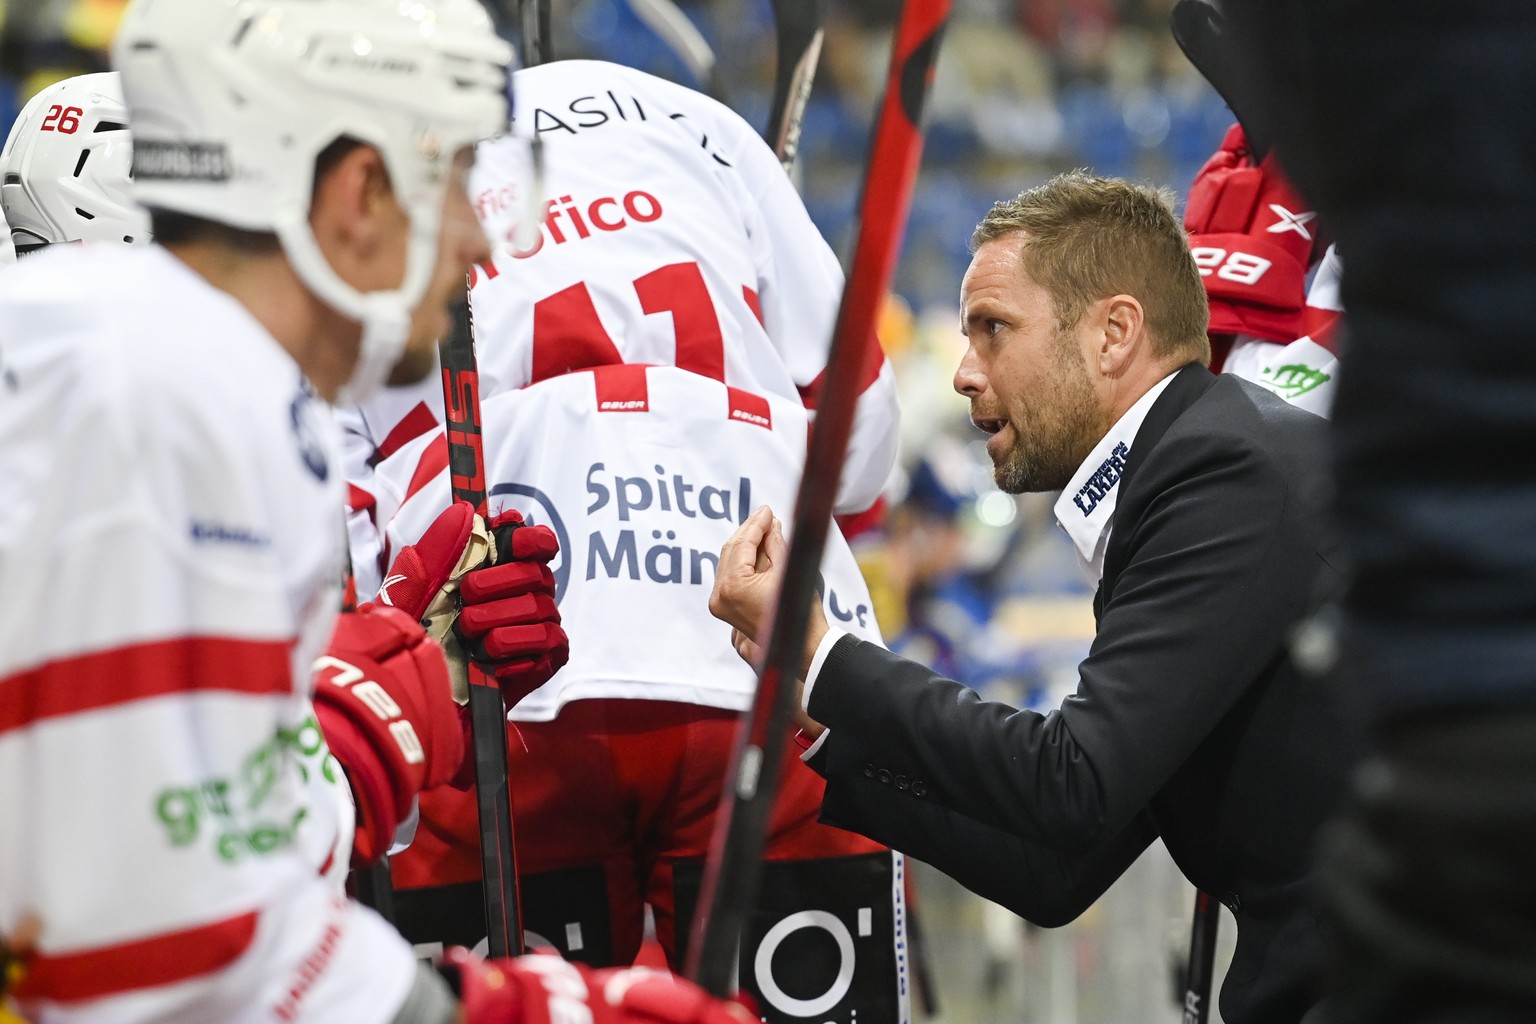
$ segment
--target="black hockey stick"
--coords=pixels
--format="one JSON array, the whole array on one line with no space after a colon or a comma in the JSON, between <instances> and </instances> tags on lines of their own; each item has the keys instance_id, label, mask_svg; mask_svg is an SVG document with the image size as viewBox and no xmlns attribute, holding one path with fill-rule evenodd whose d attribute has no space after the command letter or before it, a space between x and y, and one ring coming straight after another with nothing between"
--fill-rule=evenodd
<instances>
[{"instance_id":1,"label":"black hockey stick","mask_svg":"<svg viewBox=\"0 0 1536 1024\"><path fill-rule=\"evenodd\" d=\"M741 929L756 898L768 820L780 780L792 719L794 687L786 683L800 673L808 616L815 592L842 464L850 435L861 365L874 338L875 320L894 271L922 150L920 118L950 0L907 0L894 42L889 77L872 144L861 203L858 241L841 301L825 378L827 383L818 408L792 522L786 576L774 614L753 705L742 722L706 865L689 950L687 974L711 993L728 995L735 979Z\"/></svg>"},{"instance_id":2,"label":"black hockey stick","mask_svg":"<svg viewBox=\"0 0 1536 1024\"><path fill-rule=\"evenodd\" d=\"M519 21L523 50L523 66L531 67L545 63L551 59L550 0L518 0Z\"/></svg>"},{"instance_id":3,"label":"black hockey stick","mask_svg":"<svg viewBox=\"0 0 1536 1024\"><path fill-rule=\"evenodd\" d=\"M1203 891L1197 891L1191 931L1189 958L1182 1010L1182 1024L1207 1024L1209 1019L1214 969L1215 942L1220 920L1220 903Z\"/></svg>"},{"instance_id":4,"label":"black hockey stick","mask_svg":"<svg viewBox=\"0 0 1536 1024\"><path fill-rule=\"evenodd\" d=\"M474 760L485 914L490 957L503 957L524 952L516 872L515 841L508 782L507 709L497 681L466 656L470 720ZM463 302L455 304L452 331L439 343L452 499L467 501L483 516L487 511L477 363L467 289Z\"/></svg>"},{"instance_id":5,"label":"black hockey stick","mask_svg":"<svg viewBox=\"0 0 1536 1024\"><path fill-rule=\"evenodd\" d=\"M1243 59L1233 41L1219 0L1177 0L1170 14L1170 26L1174 39L1190 62L1216 90L1243 126L1256 162L1263 159L1269 148L1268 140L1254 137L1256 119L1252 117L1257 105L1249 92L1251 75L1243 66Z\"/></svg>"},{"instance_id":6,"label":"black hockey stick","mask_svg":"<svg viewBox=\"0 0 1536 1024\"><path fill-rule=\"evenodd\" d=\"M773 96L765 138L787 170L792 170L796 160L804 115L819 61L823 38L823 0L773 0L776 29L776 73Z\"/></svg>"}]
</instances>

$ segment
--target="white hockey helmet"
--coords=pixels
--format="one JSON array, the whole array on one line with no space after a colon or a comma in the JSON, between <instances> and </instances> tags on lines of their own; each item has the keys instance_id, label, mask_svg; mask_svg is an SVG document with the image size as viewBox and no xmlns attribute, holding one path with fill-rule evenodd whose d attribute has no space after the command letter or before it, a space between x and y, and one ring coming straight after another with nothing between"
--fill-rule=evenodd
<instances>
[{"instance_id":1,"label":"white hockey helmet","mask_svg":"<svg viewBox=\"0 0 1536 1024\"><path fill-rule=\"evenodd\" d=\"M249 231L275 233L296 273L321 300L364 326L362 352L346 397L357 401L382 383L403 350L412 310L425 293L436 261L442 206L456 151L507 131L512 48L497 36L479 0L131 0L114 44L114 65L121 74L135 136L134 193L144 206L188 215ZM368 144L381 153L397 198L410 218L411 233L403 283L395 290L363 293L344 283L325 260L308 224L316 158L341 137Z\"/></svg>"},{"instance_id":2,"label":"white hockey helmet","mask_svg":"<svg viewBox=\"0 0 1536 1024\"><path fill-rule=\"evenodd\" d=\"M16 255L9 228L2 210L0 210L0 271L16 263Z\"/></svg>"},{"instance_id":3,"label":"white hockey helmet","mask_svg":"<svg viewBox=\"0 0 1536 1024\"><path fill-rule=\"evenodd\" d=\"M0 200L14 240L22 252L53 243L85 241L142 243L150 238L149 218L130 196L131 141L118 75L108 72L71 77L42 90L29 101L14 124L0 156Z\"/></svg>"}]
</instances>

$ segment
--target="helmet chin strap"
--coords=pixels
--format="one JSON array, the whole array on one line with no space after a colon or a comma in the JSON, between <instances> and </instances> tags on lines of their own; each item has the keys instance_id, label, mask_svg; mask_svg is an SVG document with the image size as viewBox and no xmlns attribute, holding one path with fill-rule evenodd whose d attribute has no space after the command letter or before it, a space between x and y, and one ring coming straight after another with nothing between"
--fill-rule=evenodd
<instances>
[{"instance_id":1,"label":"helmet chin strap","mask_svg":"<svg viewBox=\"0 0 1536 1024\"><path fill-rule=\"evenodd\" d=\"M406 276L400 288L389 291L362 293L341 279L326 260L305 218L278 224L277 233L290 262L300 279L323 301L338 312L361 323L363 329L357 360L337 396L337 403L359 403L369 398L384 386L403 353L409 337L412 309L425 293L436 249L438 225L434 217L430 223L413 224L409 237Z\"/></svg>"},{"instance_id":2,"label":"helmet chin strap","mask_svg":"<svg viewBox=\"0 0 1536 1024\"><path fill-rule=\"evenodd\" d=\"M357 359L351 375L341 388L336 400L338 404L356 404L364 402L383 388L405 349L410 329L410 315L397 303L380 304L380 308L369 310L362 319L362 336Z\"/></svg>"}]
</instances>

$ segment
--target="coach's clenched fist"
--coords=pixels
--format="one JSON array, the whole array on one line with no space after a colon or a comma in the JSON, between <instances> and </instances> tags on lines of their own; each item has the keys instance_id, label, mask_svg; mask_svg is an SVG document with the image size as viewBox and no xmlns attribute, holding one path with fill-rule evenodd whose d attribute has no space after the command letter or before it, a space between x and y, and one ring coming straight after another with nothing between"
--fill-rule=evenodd
<instances>
[{"instance_id":1,"label":"coach's clenched fist","mask_svg":"<svg viewBox=\"0 0 1536 1024\"><path fill-rule=\"evenodd\" d=\"M762 652L759 645L766 641L787 564L788 548L781 523L767 506L762 506L746 519L723 547L709 604L711 614L733 626L733 644L742 658L754 665L760 664ZM820 602L813 602L805 638L804 654L799 673L802 680L819 644L829 629Z\"/></svg>"}]
</instances>

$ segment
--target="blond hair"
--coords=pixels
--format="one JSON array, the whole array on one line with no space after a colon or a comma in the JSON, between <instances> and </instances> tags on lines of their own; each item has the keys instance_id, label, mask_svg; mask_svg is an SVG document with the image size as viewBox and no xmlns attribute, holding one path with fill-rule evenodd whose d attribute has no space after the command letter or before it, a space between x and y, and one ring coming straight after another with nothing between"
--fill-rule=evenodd
<instances>
[{"instance_id":1,"label":"blond hair","mask_svg":"<svg viewBox=\"0 0 1536 1024\"><path fill-rule=\"evenodd\" d=\"M994 205L972 233L971 252L996 239L1019 235L1025 271L1052 297L1058 330L1069 330L1077 324L1089 304L1110 295L1126 293L1141 301L1155 357L1210 362L1207 295L1190 252L1188 238L1174 212L1175 200L1172 191L1073 170Z\"/></svg>"}]
</instances>

